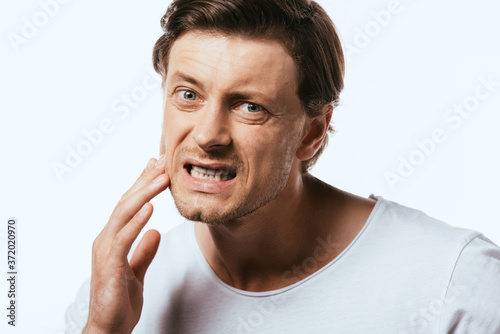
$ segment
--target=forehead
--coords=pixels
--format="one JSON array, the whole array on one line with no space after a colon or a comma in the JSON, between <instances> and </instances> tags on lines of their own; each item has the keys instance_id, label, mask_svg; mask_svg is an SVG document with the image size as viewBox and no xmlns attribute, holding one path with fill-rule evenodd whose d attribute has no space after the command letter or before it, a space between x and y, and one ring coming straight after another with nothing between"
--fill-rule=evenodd
<instances>
[{"instance_id":1,"label":"forehead","mask_svg":"<svg viewBox=\"0 0 500 334\"><path fill-rule=\"evenodd\" d=\"M192 77L204 85L207 89L214 88L218 90L229 90L242 88L255 90L279 97L292 94L296 95L297 89L297 79L295 62L279 41L257 39L235 36L225 36L197 31L187 33L175 41L170 52L167 73L167 83L178 78L179 73Z\"/></svg>"}]
</instances>

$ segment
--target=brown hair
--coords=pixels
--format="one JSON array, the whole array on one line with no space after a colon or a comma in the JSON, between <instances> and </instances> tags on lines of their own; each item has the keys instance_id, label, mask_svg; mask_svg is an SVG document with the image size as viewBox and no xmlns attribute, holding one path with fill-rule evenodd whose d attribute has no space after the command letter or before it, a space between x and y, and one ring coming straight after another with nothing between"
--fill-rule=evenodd
<instances>
[{"instance_id":1,"label":"brown hair","mask_svg":"<svg viewBox=\"0 0 500 334\"><path fill-rule=\"evenodd\" d=\"M345 66L341 43L333 23L323 8L314 1L302 0L173 0L161 20L164 33L155 44L153 51L153 65L156 72L161 74L165 83L169 52L175 40L185 33L194 30L203 30L229 36L236 35L244 37L272 39L281 42L296 62L299 75L298 95L308 116L313 117L319 116L324 105L331 104L336 108L343 85ZM304 174L314 165L328 143L328 133L315 155L302 163L301 168ZM328 131L333 133L333 128L329 124Z\"/></svg>"}]
</instances>

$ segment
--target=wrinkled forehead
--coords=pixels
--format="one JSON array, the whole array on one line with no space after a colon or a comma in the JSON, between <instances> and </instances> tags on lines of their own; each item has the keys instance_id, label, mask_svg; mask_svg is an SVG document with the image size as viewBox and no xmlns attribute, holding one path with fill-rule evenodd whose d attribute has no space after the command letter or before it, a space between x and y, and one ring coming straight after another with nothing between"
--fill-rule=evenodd
<instances>
[{"instance_id":1,"label":"wrinkled forehead","mask_svg":"<svg viewBox=\"0 0 500 334\"><path fill-rule=\"evenodd\" d=\"M206 88L216 88L220 90L227 90L245 88L258 89L274 96L296 94L298 83L295 62L284 47L277 41L243 37L239 36L228 36L200 31L195 31L183 35L174 42L169 55L166 82L167 87L175 80L179 79L179 72L195 79Z\"/></svg>"}]
</instances>

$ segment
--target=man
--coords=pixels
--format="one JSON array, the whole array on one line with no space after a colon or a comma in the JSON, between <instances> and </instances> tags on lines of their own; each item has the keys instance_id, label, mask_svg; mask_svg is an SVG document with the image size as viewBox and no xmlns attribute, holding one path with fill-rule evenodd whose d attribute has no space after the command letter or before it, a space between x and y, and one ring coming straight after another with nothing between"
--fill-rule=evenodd
<instances>
[{"instance_id":1,"label":"man","mask_svg":"<svg viewBox=\"0 0 500 334\"><path fill-rule=\"evenodd\" d=\"M478 232L455 228L431 218L420 212L374 196L363 198L344 192L317 179L308 173L326 145L331 116L343 86L344 63L340 43L332 22L317 2L302 0L178 0L172 3L162 21L165 33L154 46L154 68L164 77L164 119L159 160L152 159L134 185L122 197L106 225L93 244L92 274L89 289L83 288L65 316L69 329L82 329L86 333L287 333L500 333L500 249ZM133 242L152 215L150 200L169 187L178 210L188 221L162 237L154 230L147 231L128 261L127 257ZM77 311L80 304L89 311L79 317Z\"/></svg>"}]
</instances>

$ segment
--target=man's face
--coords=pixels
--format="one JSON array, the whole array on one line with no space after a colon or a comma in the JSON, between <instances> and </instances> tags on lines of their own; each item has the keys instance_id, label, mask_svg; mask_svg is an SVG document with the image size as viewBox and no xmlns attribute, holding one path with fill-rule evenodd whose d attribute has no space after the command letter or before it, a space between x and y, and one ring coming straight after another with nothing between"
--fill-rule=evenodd
<instances>
[{"instance_id":1,"label":"man's face","mask_svg":"<svg viewBox=\"0 0 500 334\"><path fill-rule=\"evenodd\" d=\"M165 88L165 111L162 137L166 158L166 170L171 180L170 189L179 212L188 220L199 221L215 225L228 223L262 208L281 193L287 184L291 170L297 176L300 162L295 156L297 146L304 133L305 117L297 93L297 77L294 61L279 42L233 37L223 37L197 31L188 33L177 40L171 48Z\"/></svg>"}]
</instances>

